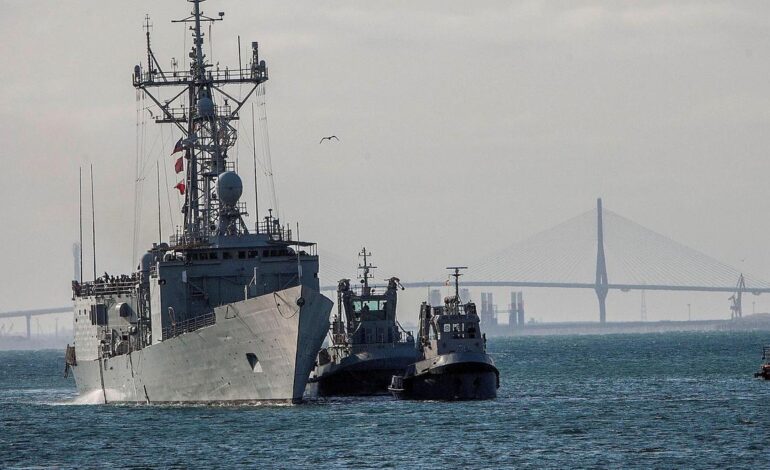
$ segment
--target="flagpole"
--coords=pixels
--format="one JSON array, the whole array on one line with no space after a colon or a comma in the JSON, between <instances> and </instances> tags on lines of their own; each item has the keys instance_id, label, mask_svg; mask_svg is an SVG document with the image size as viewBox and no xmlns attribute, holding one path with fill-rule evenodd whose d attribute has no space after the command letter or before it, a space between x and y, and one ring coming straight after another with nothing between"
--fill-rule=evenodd
<instances>
[{"instance_id":1,"label":"flagpole","mask_svg":"<svg viewBox=\"0 0 770 470\"><path fill-rule=\"evenodd\" d=\"M79 263L80 273L78 281L83 283L83 221L82 198L82 165L79 168Z\"/></svg>"},{"instance_id":2,"label":"flagpole","mask_svg":"<svg viewBox=\"0 0 770 470\"><path fill-rule=\"evenodd\" d=\"M93 172L93 166L91 163L90 168L91 191L92 225L92 238L93 260L93 277L96 281L96 267L97 263L95 230L95 210L94 195Z\"/></svg>"},{"instance_id":3,"label":"flagpole","mask_svg":"<svg viewBox=\"0 0 770 470\"><path fill-rule=\"evenodd\" d=\"M256 221L255 228L256 232L259 233L259 220L258 198L257 175L257 168L256 145L255 132L254 105L252 101L251 106L252 128L253 158L254 179L255 201L255 217Z\"/></svg>"},{"instance_id":4,"label":"flagpole","mask_svg":"<svg viewBox=\"0 0 770 470\"><path fill-rule=\"evenodd\" d=\"M157 188L158 215L158 244L162 243L162 235L161 214L161 196L160 192L161 188L160 185L159 168L159 164L156 159Z\"/></svg>"}]
</instances>

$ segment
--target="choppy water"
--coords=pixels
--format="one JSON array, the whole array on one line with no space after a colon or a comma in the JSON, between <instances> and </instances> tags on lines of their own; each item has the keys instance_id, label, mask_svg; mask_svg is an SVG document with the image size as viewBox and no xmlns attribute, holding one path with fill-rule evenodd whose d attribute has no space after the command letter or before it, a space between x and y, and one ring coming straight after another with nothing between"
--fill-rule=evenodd
<instances>
[{"instance_id":1,"label":"choppy water","mask_svg":"<svg viewBox=\"0 0 770 470\"><path fill-rule=\"evenodd\" d=\"M59 352L0 352L0 467L236 467L249 468L340 467L363 468L398 467L426 468L585 467L767 467L770 419L767 409L770 383L753 379L763 343L770 343L770 333L675 333L669 334L514 338L490 340L490 349L501 371L501 388L496 401L467 403L399 402L386 397L374 399L338 399L298 406L253 406L247 407L87 405L88 398L75 399L74 382L62 378L63 354Z\"/></svg>"}]
</instances>

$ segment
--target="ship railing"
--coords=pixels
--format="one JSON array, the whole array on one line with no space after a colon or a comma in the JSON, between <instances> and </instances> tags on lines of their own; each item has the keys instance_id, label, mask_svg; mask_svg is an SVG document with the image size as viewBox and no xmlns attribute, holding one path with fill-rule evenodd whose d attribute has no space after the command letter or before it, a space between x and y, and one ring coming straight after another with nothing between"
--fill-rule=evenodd
<instances>
[{"instance_id":1,"label":"ship railing","mask_svg":"<svg viewBox=\"0 0 770 470\"><path fill-rule=\"evenodd\" d=\"M158 123L181 122L186 122L188 119L188 115L190 112L190 108L186 107L175 107L173 108L165 108L165 112L163 112L159 115L155 117L155 122ZM232 116L232 109L230 105L216 105L214 108L214 113L219 118L237 119L237 116Z\"/></svg>"},{"instance_id":2,"label":"ship railing","mask_svg":"<svg viewBox=\"0 0 770 470\"><path fill-rule=\"evenodd\" d=\"M257 232L261 234L265 234L269 236L272 241L281 241L292 242L292 230L280 225L276 219L261 221L257 226Z\"/></svg>"},{"instance_id":3,"label":"ship railing","mask_svg":"<svg viewBox=\"0 0 770 470\"><path fill-rule=\"evenodd\" d=\"M411 342L412 343L415 341L413 332L404 330L404 334L400 335L400 338L395 342L400 343L407 343Z\"/></svg>"},{"instance_id":4,"label":"ship railing","mask_svg":"<svg viewBox=\"0 0 770 470\"><path fill-rule=\"evenodd\" d=\"M267 66L259 66L243 69L232 69L226 68L222 69L206 70L205 75L206 80L215 83L260 83L268 79ZM191 71L187 70L178 70L167 72L156 71L144 71L134 74L133 79L133 83L134 87L145 86L184 85L188 85L195 81L195 77Z\"/></svg>"},{"instance_id":5,"label":"ship railing","mask_svg":"<svg viewBox=\"0 0 770 470\"><path fill-rule=\"evenodd\" d=\"M248 215L246 202L237 202L235 208L239 214L244 215Z\"/></svg>"},{"instance_id":6,"label":"ship railing","mask_svg":"<svg viewBox=\"0 0 770 470\"><path fill-rule=\"evenodd\" d=\"M135 291L139 279L134 275L118 279L112 279L106 280L98 279L94 281L80 283L73 281L72 285L73 293L76 297L103 296L128 295Z\"/></svg>"},{"instance_id":7,"label":"ship railing","mask_svg":"<svg viewBox=\"0 0 770 470\"><path fill-rule=\"evenodd\" d=\"M208 233L202 236L198 235L186 234L179 229L176 234L169 235L169 241L170 245L175 246L195 246L197 245L204 246L209 244Z\"/></svg>"},{"instance_id":8,"label":"ship railing","mask_svg":"<svg viewBox=\"0 0 770 470\"><path fill-rule=\"evenodd\" d=\"M178 336L182 334L194 331L204 327L210 326L216 324L216 316L214 311L205 314L196 316L192 318L179 322L175 322L168 326L162 329L162 339L164 340Z\"/></svg>"}]
</instances>

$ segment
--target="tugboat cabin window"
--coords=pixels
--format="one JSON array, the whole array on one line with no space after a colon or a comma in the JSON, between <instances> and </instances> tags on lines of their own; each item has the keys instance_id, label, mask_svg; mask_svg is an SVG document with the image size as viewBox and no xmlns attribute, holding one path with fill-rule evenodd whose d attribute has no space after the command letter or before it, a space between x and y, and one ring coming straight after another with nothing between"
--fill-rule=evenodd
<instances>
[{"instance_id":1,"label":"tugboat cabin window","mask_svg":"<svg viewBox=\"0 0 770 470\"><path fill-rule=\"evenodd\" d=\"M369 301L354 301L353 304L355 311L360 313L364 312L377 311L381 310L380 306L380 302L375 300L371 300Z\"/></svg>"}]
</instances>

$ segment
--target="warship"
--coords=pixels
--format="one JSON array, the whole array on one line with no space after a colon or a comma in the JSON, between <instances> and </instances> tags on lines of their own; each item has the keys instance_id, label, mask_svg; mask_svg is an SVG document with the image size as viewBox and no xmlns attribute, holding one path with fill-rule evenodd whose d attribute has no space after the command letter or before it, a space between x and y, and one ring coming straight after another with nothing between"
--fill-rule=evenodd
<instances>
[{"instance_id":1,"label":"warship","mask_svg":"<svg viewBox=\"0 0 770 470\"><path fill-rule=\"evenodd\" d=\"M156 243L143 255L135 272L117 276L105 275L89 282L73 281L74 321L74 345L66 347L65 370L73 372L79 394L95 394L107 402L210 402L300 401L327 331L333 302L319 293L317 245L296 240L291 230L271 214L250 228L245 224L246 204L240 201L244 186L227 155L236 142L239 113L247 101L268 78L268 67L259 57L258 44L253 41L248 65L222 69L212 64L205 55L203 26L223 20L224 12L209 18L201 9L202 0L186 0L193 5L189 17L174 21L188 27L192 35L189 70L163 70L151 47L149 26L147 30L147 64L133 67L133 86L156 105L155 122L172 126L181 137L174 148L177 170L186 176L176 187L184 196L183 225L165 242ZM226 86L233 85L246 92L240 95Z\"/></svg>"},{"instance_id":2,"label":"warship","mask_svg":"<svg viewBox=\"0 0 770 470\"><path fill-rule=\"evenodd\" d=\"M455 278L455 296L445 297L445 306L431 306L425 302L421 305L418 336L418 360L409 366L399 375L393 375L389 389L397 399L458 400L490 399L495 398L499 387L499 372L492 359L486 352L486 336L480 331L480 321L474 303L461 304L459 288L460 270L466 267L449 267L455 272L451 275Z\"/></svg>"},{"instance_id":3,"label":"warship","mask_svg":"<svg viewBox=\"0 0 770 470\"><path fill-rule=\"evenodd\" d=\"M416 348L413 334L403 329L397 320L396 314L398 290L404 289L397 277L387 279L388 284L383 293L377 294L369 282L373 277L371 271L377 268L369 263L370 254L364 247L358 255L364 260L359 266L360 289L352 288L350 279L339 280L337 292L337 311L330 327L331 344L319 352L316 367L308 388L310 395L322 397L329 396L358 396L387 394L391 378L416 360Z\"/></svg>"}]
</instances>

